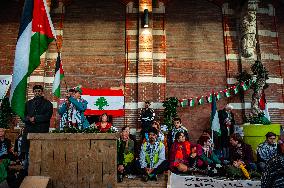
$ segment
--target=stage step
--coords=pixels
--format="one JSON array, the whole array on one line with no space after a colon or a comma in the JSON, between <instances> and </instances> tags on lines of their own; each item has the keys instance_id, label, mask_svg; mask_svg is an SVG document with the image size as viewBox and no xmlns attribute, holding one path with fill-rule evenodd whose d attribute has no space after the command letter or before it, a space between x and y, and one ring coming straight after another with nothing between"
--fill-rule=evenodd
<instances>
[{"instance_id":1,"label":"stage step","mask_svg":"<svg viewBox=\"0 0 284 188\"><path fill-rule=\"evenodd\" d=\"M49 188L50 177L42 176L26 176L21 185L20 188Z\"/></svg>"}]
</instances>

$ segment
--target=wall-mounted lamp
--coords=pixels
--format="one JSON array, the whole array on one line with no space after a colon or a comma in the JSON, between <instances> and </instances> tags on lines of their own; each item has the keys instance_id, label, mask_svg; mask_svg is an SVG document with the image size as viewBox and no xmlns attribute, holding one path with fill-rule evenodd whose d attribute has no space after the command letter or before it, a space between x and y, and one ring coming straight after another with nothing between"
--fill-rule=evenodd
<instances>
[{"instance_id":1,"label":"wall-mounted lamp","mask_svg":"<svg viewBox=\"0 0 284 188\"><path fill-rule=\"evenodd\" d=\"M149 13L148 9L144 9L144 14L143 19L144 17L143 22L144 20L143 25L144 28L148 28L149 26Z\"/></svg>"}]
</instances>

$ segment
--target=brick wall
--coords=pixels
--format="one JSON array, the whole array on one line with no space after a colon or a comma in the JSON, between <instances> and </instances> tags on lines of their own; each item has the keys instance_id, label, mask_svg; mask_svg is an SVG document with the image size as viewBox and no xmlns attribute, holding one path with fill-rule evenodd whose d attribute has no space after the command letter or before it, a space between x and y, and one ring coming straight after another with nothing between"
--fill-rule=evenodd
<instances>
[{"instance_id":1,"label":"brick wall","mask_svg":"<svg viewBox=\"0 0 284 188\"><path fill-rule=\"evenodd\" d=\"M212 89L221 90L226 87L226 77L222 19L222 12L221 8L205 0L194 1L192 0L182 0L180 1L173 1L168 4L166 8L166 22L167 44L167 78L166 93L167 97L175 96L180 99L184 98L187 99L191 97L198 97L202 95L207 95ZM182 120L184 125L189 129L191 138L195 139L199 137L202 130L209 127L210 105L206 104L205 105L178 109L178 113ZM218 103L218 107L222 107L225 101L221 101L222 104Z\"/></svg>"},{"instance_id":2,"label":"brick wall","mask_svg":"<svg viewBox=\"0 0 284 188\"><path fill-rule=\"evenodd\" d=\"M202 0L181 0L163 1L167 4L153 5L153 10L150 14L151 36L152 43L149 49L153 56L152 60L145 60L138 56L145 46L138 44L144 41L140 33L141 27L138 1L134 3L123 4L117 0L94 1L90 0L73 1L65 9L64 20L63 24L60 12L56 11L51 14L56 30L62 34L62 62L65 72L65 80L69 88L81 84L85 87L96 88L124 87L127 107L125 118L114 119L114 123L121 126L125 123L136 128L138 119L137 112L145 98L152 100L159 119L162 120L163 111L160 104L167 97L175 96L181 99L206 95L213 89L219 92L232 84L227 80L236 76L240 67L249 70L250 64L240 58L239 47L239 16L233 4L222 4L220 0L217 5L210 1ZM259 5L260 9L257 14L260 48L263 62L269 71L271 77L270 86L266 91L267 100L271 103L270 110L273 122L278 122L284 124L283 97L283 59L279 61L276 32L279 36L279 56L284 57L284 28L283 3L276 6L275 17L273 11L274 5L265 2ZM12 74L14 53L19 24L21 5L11 1L5 1L4 7L0 13L0 22L1 26L0 35L0 74ZM184 124L190 131L190 135L195 141L203 129L209 127L210 104L205 104L200 106L182 108L178 108L178 112ZM56 46L53 42L48 53L42 60L40 67L35 71L29 85L28 98L32 98L31 87L36 83L43 83L46 89L45 96L56 104L56 100L51 93L52 82L47 80L53 77L56 51ZM237 96L229 98L223 98L217 103L220 110L227 103L241 104L241 99ZM242 107L235 110L237 123L243 123L242 115L249 113L250 109ZM247 91L243 102L250 104L251 91ZM54 127L57 123L56 106L55 104L53 122ZM42 81L34 78L41 75ZM62 91L65 91L65 85L63 81ZM148 81L151 76L153 81Z\"/></svg>"}]
</instances>

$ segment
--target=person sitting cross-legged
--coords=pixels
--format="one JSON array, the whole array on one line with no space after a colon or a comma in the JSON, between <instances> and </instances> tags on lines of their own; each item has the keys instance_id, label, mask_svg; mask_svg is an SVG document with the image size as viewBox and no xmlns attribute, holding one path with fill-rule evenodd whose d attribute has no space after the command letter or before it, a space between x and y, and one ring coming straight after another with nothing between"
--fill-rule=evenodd
<instances>
[{"instance_id":1,"label":"person sitting cross-legged","mask_svg":"<svg viewBox=\"0 0 284 188\"><path fill-rule=\"evenodd\" d=\"M175 135L179 132L183 132L186 140L189 140L189 137L187 129L183 126L180 118L177 117L173 119L174 126L173 126L172 130L168 133L167 138L167 144L169 151L171 148L171 147L175 140Z\"/></svg>"},{"instance_id":2,"label":"person sitting cross-legged","mask_svg":"<svg viewBox=\"0 0 284 188\"><path fill-rule=\"evenodd\" d=\"M191 151L191 147L190 142L185 140L185 136L183 132L178 132L175 136L175 142L174 142L170 151L170 170L175 173L179 174L180 173L187 173L187 172L189 169L189 159Z\"/></svg>"},{"instance_id":3,"label":"person sitting cross-legged","mask_svg":"<svg viewBox=\"0 0 284 188\"><path fill-rule=\"evenodd\" d=\"M165 158L165 147L163 143L158 141L157 140L158 131L154 128L150 128L148 132L149 134L149 141L146 142L142 144L140 154L140 159L138 163L137 162L139 172L143 175L142 176L143 181L154 180L158 181L157 180L157 175L162 173L167 170L168 170L168 163Z\"/></svg>"},{"instance_id":4,"label":"person sitting cross-legged","mask_svg":"<svg viewBox=\"0 0 284 188\"><path fill-rule=\"evenodd\" d=\"M266 140L258 146L257 151L257 156L258 168L261 173L264 169L267 161L272 158L272 157L276 155L277 151L277 145L275 141L276 141L276 134L271 132L268 132L266 135Z\"/></svg>"},{"instance_id":5,"label":"person sitting cross-legged","mask_svg":"<svg viewBox=\"0 0 284 188\"><path fill-rule=\"evenodd\" d=\"M134 169L135 171L135 142L129 138L130 135L128 130L127 127L123 127L122 130L120 137L118 140L118 165L117 169L118 175L118 182L122 182L123 180L124 175L135 174Z\"/></svg>"}]
</instances>

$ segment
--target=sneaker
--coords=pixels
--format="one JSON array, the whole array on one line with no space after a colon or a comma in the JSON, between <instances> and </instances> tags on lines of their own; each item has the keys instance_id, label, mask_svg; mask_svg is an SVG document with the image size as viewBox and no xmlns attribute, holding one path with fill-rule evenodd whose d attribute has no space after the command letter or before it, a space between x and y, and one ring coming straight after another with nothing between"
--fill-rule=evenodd
<instances>
[{"instance_id":1,"label":"sneaker","mask_svg":"<svg viewBox=\"0 0 284 188\"><path fill-rule=\"evenodd\" d=\"M136 177L136 175L129 174L128 176L127 174L127 178L130 179L135 179Z\"/></svg>"},{"instance_id":2,"label":"sneaker","mask_svg":"<svg viewBox=\"0 0 284 188\"><path fill-rule=\"evenodd\" d=\"M118 176L118 182L122 182L123 180L123 175L121 174L119 175Z\"/></svg>"},{"instance_id":3,"label":"sneaker","mask_svg":"<svg viewBox=\"0 0 284 188\"><path fill-rule=\"evenodd\" d=\"M143 181L146 182L149 180L149 176L147 175L143 175L142 178Z\"/></svg>"}]
</instances>

